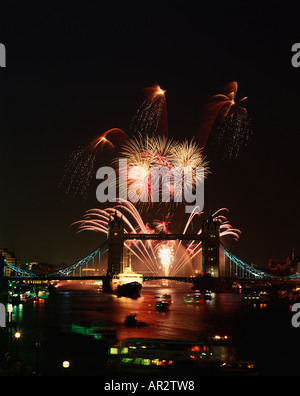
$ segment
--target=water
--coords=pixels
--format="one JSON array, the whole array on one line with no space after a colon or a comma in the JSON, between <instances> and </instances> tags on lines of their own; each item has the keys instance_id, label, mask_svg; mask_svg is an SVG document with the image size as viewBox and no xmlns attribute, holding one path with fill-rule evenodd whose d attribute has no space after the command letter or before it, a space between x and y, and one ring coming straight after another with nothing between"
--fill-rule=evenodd
<instances>
[{"instance_id":1,"label":"water","mask_svg":"<svg viewBox=\"0 0 300 396\"><path fill-rule=\"evenodd\" d=\"M242 294L228 293L213 294L212 300L203 300L198 304L185 303L183 297L194 292L185 284L167 286L144 287L142 295L139 299L121 298L97 291L54 291L47 299L27 303L14 308L14 319L22 335L18 345L20 358L31 366L33 370L38 369L43 375L54 375L66 373L62 366L64 359L71 362L67 373L79 375L100 375L109 374L106 364L108 346L102 342L93 338L71 332L72 324L87 325L96 321L105 321L116 330L118 340L130 337L148 337L173 339L177 338L196 339L201 336L227 335L233 338L240 359L254 361L262 374L287 375L300 375L300 364L296 358L300 350L300 328L293 328L291 321L292 314L289 308L289 303L275 302L269 303L245 304ZM172 300L169 312L158 313L155 308L157 302L163 294L171 294ZM123 323L129 313L136 313L138 320L146 323L145 327L128 328ZM14 340L7 340L9 350L15 354L17 346Z\"/></svg>"}]
</instances>

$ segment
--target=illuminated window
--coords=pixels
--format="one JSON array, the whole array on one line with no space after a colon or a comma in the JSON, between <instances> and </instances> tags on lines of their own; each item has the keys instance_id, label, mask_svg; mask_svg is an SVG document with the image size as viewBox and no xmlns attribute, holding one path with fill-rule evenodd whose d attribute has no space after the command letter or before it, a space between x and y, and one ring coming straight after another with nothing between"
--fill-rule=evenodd
<instances>
[{"instance_id":1,"label":"illuminated window","mask_svg":"<svg viewBox=\"0 0 300 396\"><path fill-rule=\"evenodd\" d=\"M200 349L198 345L196 345L192 347L191 350L192 351L200 351Z\"/></svg>"},{"instance_id":2,"label":"illuminated window","mask_svg":"<svg viewBox=\"0 0 300 396\"><path fill-rule=\"evenodd\" d=\"M144 359L142 358L135 358L133 363L136 365L144 364L143 363Z\"/></svg>"},{"instance_id":3,"label":"illuminated window","mask_svg":"<svg viewBox=\"0 0 300 396\"><path fill-rule=\"evenodd\" d=\"M149 359L143 359L143 363L141 364L146 365L150 365L151 364L151 360Z\"/></svg>"},{"instance_id":4,"label":"illuminated window","mask_svg":"<svg viewBox=\"0 0 300 396\"><path fill-rule=\"evenodd\" d=\"M131 363L133 359L131 358L122 358L121 362L126 364L127 363Z\"/></svg>"},{"instance_id":5,"label":"illuminated window","mask_svg":"<svg viewBox=\"0 0 300 396\"><path fill-rule=\"evenodd\" d=\"M152 359L151 362L152 365L159 365L159 359Z\"/></svg>"}]
</instances>

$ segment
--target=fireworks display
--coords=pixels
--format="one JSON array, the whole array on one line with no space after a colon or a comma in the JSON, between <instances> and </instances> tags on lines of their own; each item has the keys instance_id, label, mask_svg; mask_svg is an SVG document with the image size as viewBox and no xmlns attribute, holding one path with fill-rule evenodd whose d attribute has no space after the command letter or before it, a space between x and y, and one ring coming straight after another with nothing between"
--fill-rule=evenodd
<instances>
[{"instance_id":1,"label":"fireworks display","mask_svg":"<svg viewBox=\"0 0 300 396\"><path fill-rule=\"evenodd\" d=\"M203 154L210 132L217 121L216 138L218 147L222 146L230 157L236 156L242 146L249 137L249 118L242 104L245 98L236 101L237 83L233 82L226 86L223 93L212 97L207 105L201 132L201 139L187 139L180 141L168 137L165 92L158 86L146 89L144 101L133 116L129 135L119 128L113 128L103 133L73 153L67 166L64 181L69 179L66 190L83 195L87 194L92 180L95 176L98 157L108 155L109 161L115 168L120 159L126 159L126 191L127 199L116 197L115 202L105 209L92 209L87 211L81 220L72 224L78 228L78 232L91 231L107 234L110 220L113 212L122 217L124 224L124 233L171 233L184 233L201 234L203 214L196 206L185 220L177 218L173 207L166 205L160 215L163 219L157 217L157 211L150 209L147 214L152 214L152 219L146 222L142 219L143 207L137 205L141 202L153 202L151 179L151 172L154 168L159 170L163 168L169 178L173 177L173 184L169 183L167 193L170 198L179 203L179 207L185 206L185 202L177 200L177 194L182 191L182 179L174 177L174 169L183 174L186 169L204 168L201 183L210 173L208 162ZM181 241L133 240L125 240L124 244L134 255L153 275L175 275L185 270L188 263L202 251L202 242L197 240L185 244ZM237 241L241 232L231 226L223 212L228 210L224 208L212 214L214 221L218 222L221 240L228 235ZM190 180L192 191L199 176L196 173ZM133 190L138 199L134 201L132 194ZM119 168L117 170L121 176L123 171Z\"/></svg>"},{"instance_id":2,"label":"fireworks display","mask_svg":"<svg viewBox=\"0 0 300 396\"><path fill-rule=\"evenodd\" d=\"M63 187L66 193L70 193L74 195L79 195L86 198L89 192L92 181L95 177L96 168L99 157L104 152L109 152L115 155L116 149L122 141L126 140L127 136L125 132L118 128L113 128L108 130L97 137L87 144L79 147L72 153L66 166L65 171L60 186Z\"/></svg>"},{"instance_id":3,"label":"fireworks display","mask_svg":"<svg viewBox=\"0 0 300 396\"><path fill-rule=\"evenodd\" d=\"M135 114L132 119L130 131L134 136L138 133L145 134L157 134L163 136L168 136L167 117L166 106L165 93L166 91L161 89L157 84L156 86L152 87L145 88L143 92L145 97L141 105Z\"/></svg>"},{"instance_id":4,"label":"fireworks display","mask_svg":"<svg viewBox=\"0 0 300 396\"><path fill-rule=\"evenodd\" d=\"M165 243L160 245L158 251L158 255L161 261L164 276L165 275L169 277L171 264L173 263L174 258L173 245L172 247L173 243L171 240L171 243Z\"/></svg>"},{"instance_id":5,"label":"fireworks display","mask_svg":"<svg viewBox=\"0 0 300 396\"><path fill-rule=\"evenodd\" d=\"M134 193L138 192L140 202L154 202L152 194L154 190L163 194L163 188L166 188L167 184L156 186L151 185L151 170L164 168L166 177L172 179L172 183L169 183L167 192L170 202L173 198L175 202L181 202L181 196L183 175L187 169L203 168L203 175L205 179L209 173L209 168L208 163L202 153L202 150L194 140L181 142L163 137L138 134L138 137L132 139L125 144L121 153L122 157L126 159L128 168L125 170L129 173L126 176L129 183L129 199L132 200L130 194L134 189ZM190 183L190 190L194 189L197 181L203 183L200 173L196 173L193 178L186 178L185 181Z\"/></svg>"},{"instance_id":6,"label":"fireworks display","mask_svg":"<svg viewBox=\"0 0 300 396\"><path fill-rule=\"evenodd\" d=\"M218 124L217 129L216 135L217 147L219 151L223 150L223 157L228 158L236 158L238 155L241 149L248 141L251 135L251 122L246 109L242 107L235 103L230 109L226 117Z\"/></svg>"},{"instance_id":7,"label":"fireworks display","mask_svg":"<svg viewBox=\"0 0 300 396\"><path fill-rule=\"evenodd\" d=\"M170 233L171 226L175 232L202 234L202 222L197 226L194 220L197 218L201 220L204 214L195 211L191 213L183 227L179 231L178 225L171 221L162 221L154 220L152 224L145 223L134 204L128 201L118 200L114 206L104 209L93 209L86 211L82 219L72 224L77 227L78 232L86 231L99 232L107 235L110 219L116 213L118 217L122 217L124 224L124 233L142 234L150 234L159 232ZM143 262L149 271L155 275L166 275L166 271L170 275L175 275L184 269L185 265L198 255L202 250L202 241L191 241L186 247L179 241L136 240L125 241L124 242L125 247L131 251L137 259ZM229 235L238 241L240 234L240 230L233 228L223 213L229 210L223 208L212 214L213 220L219 223L221 239ZM161 263L157 259L160 257Z\"/></svg>"},{"instance_id":8,"label":"fireworks display","mask_svg":"<svg viewBox=\"0 0 300 396\"><path fill-rule=\"evenodd\" d=\"M223 88L223 93L212 96L210 100L203 108L202 123L198 137L199 144L203 147L207 146L208 140L212 141L212 145L222 153L223 157L234 158L238 155L240 150L247 142L251 135L251 122L247 111L243 104L247 97L243 97L237 101L236 97L238 86L237 82L231 82ZM215 133L210 134L215 126Z\"/></svg>"}]
</instances>

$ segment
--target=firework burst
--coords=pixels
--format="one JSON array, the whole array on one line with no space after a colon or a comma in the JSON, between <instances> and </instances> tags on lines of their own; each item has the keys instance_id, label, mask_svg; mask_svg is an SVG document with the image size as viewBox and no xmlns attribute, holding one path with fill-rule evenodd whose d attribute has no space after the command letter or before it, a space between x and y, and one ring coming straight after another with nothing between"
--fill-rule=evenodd
<instances>
[{"instance_id":1,"label":"firework burst","mask_svg":"<svg viewBox=\"0 0 300 396\"><path fill-rule=\"evenodd\" d=\"M130 130L133 135L136 135L137 133L158 134L164 136L168 136L167 118L166 109L165 90L163 90L157 85L153 87L144 88L143 92L145 97L141 105L135 114L132 119Z\"/></svg>"},{"instance_id":2,"label":"firework burst","mask_svg":"<svg viewBox=\"0 0 300 396\"><path fill-rule=\"evenodd\" d=\"M163 271L163 272L165 276L169 276L171 268L171 266L174 260L174 256L173 247L174 243L175 242L171 241L168 243L163 243L159 245L158 250L158 257L160 258Z\"/></svg>"},{"instance_id":3,"label":"firework burst","mask_svg":"<svg viewBox=\"0 0 300 396\"><path fill-rule=\"evenodd\" d=\"M102 153L116 155L116 151L121 141L128 138L125 132L118 128L113 128L106 131L89 142L88 144L80 146L72 153L66 166L63 177L60 183L60 187L64 188L65 192L75 195L80 195L86 199L88 194L93 178L94 180L97 161Z\"/></svg>"},{"instance_id":4,"label":"firework burst","mask_svg":"<svg viewBox=\"0 0 300 396\"><path fill-rule=\"evenodd\" d=\"M209 165L203 155L203 151L194 140L181 142L163 137L152 136L139 134L138 137L132 139L125 144L121 154L127 161L127 167L125 176L129 183L129 199L132 200L130 193L139 196L139 202L153 202L153 190L158 191L163 195L163 188L169 188L165 192L168 196L170 201L175 198L175 202L181 202L183 177L188 170L195 170L203 167L204 173L197 172L193 177L184 179L186 183L190 183L189 187L192 191L198 182L204 183L203 178L207 177L209 173ZM159 171L163 169L166 177L174 181L168 184L158 185L160 179L156 178L156 185L153 185L153 179L151 176L151 171Z\"/></svg>"},{"instance_id":5,"label":"firework burst","mask_svg":"<svg viewBox=\"0 0 300 396\"><path fill-rule=\"evenodd\" d=\"M241 148L249 139L251 135L251 123L250 118L246 109L244 106L244 101L248 98L246 97L237 100L236 96L238 88L238 84L234 81L226 85L223 89L223 93L212 96L209 102L203 107L202 122L200 129L199 143L202 147L206 147L208 140L216 141L217 148L222 150L226 157L232 158L237 156ZM209 137L214 125L216 128L215 136Z\"/></svg>"},{"instance_id":6,"label":"firework burst","mask_svg":"<svg viewBox=\"0 0 300 396\"><path fill-rule=\"evenodd\" d=\"M216 133L216 139L218 151L222 151L225 158L236 158L238 155L242 147L246 145L250 138L252 133L251 125L251 121L245 108L242 107L235 103L229 110L225 118L224 118L218 123Z\"/></svg>"}]
</instances>

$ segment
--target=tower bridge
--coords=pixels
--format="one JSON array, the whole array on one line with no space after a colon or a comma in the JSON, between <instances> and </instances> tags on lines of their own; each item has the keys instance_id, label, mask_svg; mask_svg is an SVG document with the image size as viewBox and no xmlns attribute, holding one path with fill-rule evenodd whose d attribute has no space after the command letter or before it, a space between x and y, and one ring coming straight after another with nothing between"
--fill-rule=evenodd
<instances>
[{"instance_id":1,"label":"tower bridge","mask_svg":"<svg viewBox=\"0 0 300 396\"><path fill-rule=\"evenodd\" d=\"M18 268L8 264L4 258L0 262L0 278L8 278L15 280L41 280L90 279L101 279L105 284L112 276L124 272L123 263L124 241L145 240L157 240L166 241L170 240L202 242L202 275L208 277L221 280L232 280L249 281L259 283L267 281L273 284L300 281L300 272L286 277L277 277L255 268L236 256L221 243L219 235L219 224L210 216L206 219L200 232L196 234L138 233L129 233L125 232L122 218L118 217L116 213L109 223L107 239L101 246L83 258L72 264L51 273L40 275L24 269ZM95 267L95 259L98 260L99 270L104 254L107 258L107 270L106 275L100 275L100 271L95 275L86 275L91 264ZM181 280L189 282L195 282L200 277L168 276L161 275L155 276L148 275L143 278L148 279L157 279L164 278ZM6 266L11 270L11 275L6 277ZM220 263L220 251L223 257L222 263Z\"/></svg>"}]
</instances>

